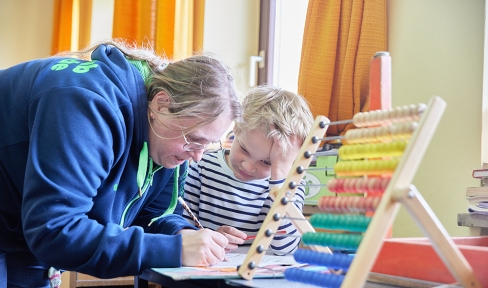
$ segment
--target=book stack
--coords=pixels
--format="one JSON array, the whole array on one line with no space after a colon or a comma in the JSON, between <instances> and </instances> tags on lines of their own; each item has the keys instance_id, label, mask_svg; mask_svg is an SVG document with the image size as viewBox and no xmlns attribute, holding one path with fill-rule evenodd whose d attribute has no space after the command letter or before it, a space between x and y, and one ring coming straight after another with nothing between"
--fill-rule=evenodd
<instances>
[{"instance_id":1,"label":"book stack","mask_svg":"<svg viewBox=\"0 0 488 288\"><path fill-rule=\"evenodd\" d=\"M484 164L482 169L475 169L472 173L472 177L480 180L480 187L468 187L466 190L466 198L468 201L468 212L477 212L488 213L488 165Z\"/></svg>"}]
</instances>

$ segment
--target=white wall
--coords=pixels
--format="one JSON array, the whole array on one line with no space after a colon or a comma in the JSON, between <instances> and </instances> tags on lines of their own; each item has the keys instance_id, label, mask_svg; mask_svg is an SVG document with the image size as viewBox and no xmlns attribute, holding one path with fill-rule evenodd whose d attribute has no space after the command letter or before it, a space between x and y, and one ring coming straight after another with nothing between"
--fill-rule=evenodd
<instances>
[{"instance_id":1,"label":"white wall","mask_svg":"<svg viewBox=\"0 0 488 288\"><path fill-rule=\"evenodd\" d=\"M92 20L91 35L90 44L101 41L109 39L112 37L112 26L114 14L113 11L114 4L114 0L93 0L92 5Z\"/></svg>"},{"instance_id":2,"label":"white wall","mask_svg":"<svg viewBox=\"0 0 488 288\"><path fill-rule=\"evenodd\" d=\"M488 35L488 21L486 21L488 14L488 7L485 0L485 14L484 37L484 45L485 49L484 49L483 72L483 90L482 113L482 134L481 145L482 145L481 149L482 167L484 163L488 163Z\"/></svg>"},{"instance_id":3,"label":"white wall","mask_svg":"<svg viewBox=\"0 0 488 288\"><path fill-rule=\"evenodd\" d=\"M6 68L18 63L33 59L50 56L52 35L53 4L53 0L44 0L40 1L34 0L0 0L0 69Z\"/></svg>"},{"instance_id":4,"label":"white wall","mask_svg":"<svg viewBox=\"0 0 488 288\"><path fill-rule=\"evenodd\" d=\"M392 59L392 96L393 106L422 102L426 104L432 95L441 96L448 104L442 119L415 177L414 183L451 236L466 236L477 231L457 226L457 214L467 212L467 202L465 198L465 189L469 186L479 186L479 182L471 178L471 171L481 166L481 119L485 1L481 0L416 0L402 1L388 0L388 46ZM403 207L394 224L393 231L394 237L415 236L423 236Z\"/></svg>"},{"instance_id":5,"label":"white wall","mask_svg":"<svg viewBox=\"0 0 488 288\"><path fill-rule=\"evenodd\" d=\"M203 47L205 51L216 53L224 61L231 67L235 75L237 89L242 97L249 88L250 56L258 54L259 34L259 0L205 0L204 40Z\"/></svg>"}]
</instances>

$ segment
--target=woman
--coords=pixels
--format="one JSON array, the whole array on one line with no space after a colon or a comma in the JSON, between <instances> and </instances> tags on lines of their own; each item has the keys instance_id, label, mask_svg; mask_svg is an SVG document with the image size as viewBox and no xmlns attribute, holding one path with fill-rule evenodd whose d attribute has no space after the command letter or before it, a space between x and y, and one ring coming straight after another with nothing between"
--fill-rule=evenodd
<instances>
[{"instance_id":1,"label":"woman","mask_svg":"<svg viewBox=\"0 0 488 288\"><path fill-rule=\"evenodd\" d=\"M201 55L171 63L158 57L150 50L130 47L120 42L110 41L67 56L34 60L0 71L0 205L0 286L49 287L47 272L50 266L104 278L138 274L149 267L208 266L224 259L227 240L223 235L206 229L197 230L177 213L182 208L175 204L187 174L187 159L198 161L210 143L218 142L233 120L240 116L241 110L228 69L218 59ZM81 60L91 54L91 60Z\"/></svg>"}]
</instances>

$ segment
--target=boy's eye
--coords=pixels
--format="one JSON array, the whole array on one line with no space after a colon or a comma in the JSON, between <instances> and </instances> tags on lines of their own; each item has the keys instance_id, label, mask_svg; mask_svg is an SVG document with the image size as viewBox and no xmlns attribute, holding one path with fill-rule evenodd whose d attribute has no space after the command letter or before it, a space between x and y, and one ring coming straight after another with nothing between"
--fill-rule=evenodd
<instances>
[{"instance_id":1,"label":"boy's eye","mask_svg":"<svg viewBox=\"0 0 488 288\"><path fill-rule=\"evenodd\" d=\"M245 152L248 153L246 149L244 147L240 146L240 149Z\"/></svg>"},{"instance_id":2,"label":"boy's eye","mask_svg":"<svg viewBox=\"0 0 488 288\"><path fill-rule=\"evenodd\" d=\"M262 160L262 164L263 163L266 165L271 165L271 162L269 161Z\"/></svg>"}]
</instances>

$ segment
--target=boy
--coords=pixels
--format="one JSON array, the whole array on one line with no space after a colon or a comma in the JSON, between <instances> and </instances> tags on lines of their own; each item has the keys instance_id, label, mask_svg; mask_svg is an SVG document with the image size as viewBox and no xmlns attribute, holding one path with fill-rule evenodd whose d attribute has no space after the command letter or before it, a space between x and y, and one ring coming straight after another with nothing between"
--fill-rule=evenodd
<instances>
[{"instance_id":1,"label":"boy","mask_svg":"<svg viewBox=\"0 0 488 288\"><path fill-rule=\"evenodd\" d=\"M310 130L314 120L307 103L300 95L282 89L266 86L261 86L250 90L243 102L243 117L235 123L234 132L235 136L230 150L226 149L204 155L201 161L191 163L185 188L184 199L204 227L212 229L224 234L229 240L227 251L236 249L238 244L243 244L248 235L256 235L262 224L272 204L269 192L273 187L282 185L296 158L303 142ZM276 255L283 255L294 251L300 242L300 238L275 235L270 247ZM282 219L278 231L285 230L287 235L300 235L289 220ZM296 202L294 203L301 211L303 207L304 195L303 186L299 186L295 194ZM193 221L185 210L183 216L193 225Z\"/></svg>"}]
</instances>

